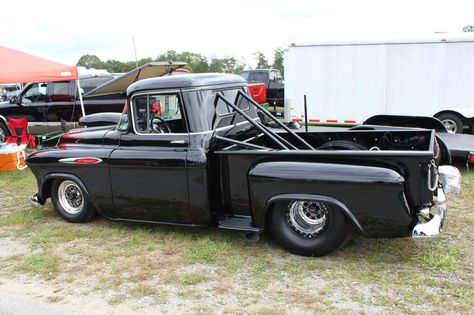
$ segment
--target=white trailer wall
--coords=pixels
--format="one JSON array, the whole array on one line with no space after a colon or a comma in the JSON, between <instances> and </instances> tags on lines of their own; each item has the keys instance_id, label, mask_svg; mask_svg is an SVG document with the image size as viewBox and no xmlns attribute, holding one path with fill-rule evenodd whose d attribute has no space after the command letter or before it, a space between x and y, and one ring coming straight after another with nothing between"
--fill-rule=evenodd
<instances>
[{"instance_id":1,"label":"white trailer wall","mask_svg":"<svg viewBox=\"0 0 474 315\"><path fill-rule=\"evenodd\" d=\"M300 120L304 118L303 95L307 94L308 108L308 119L313 122L319 122L358 123L375 114L426 115L432 116L443 110L455 110L468 117L474 117L474 38L471 34L469 39L455 42L427 41L382 43L384 42L328 44L322 43L290 46L285 55L285 95L286 119Z\"/></svg>"}]
</instances>

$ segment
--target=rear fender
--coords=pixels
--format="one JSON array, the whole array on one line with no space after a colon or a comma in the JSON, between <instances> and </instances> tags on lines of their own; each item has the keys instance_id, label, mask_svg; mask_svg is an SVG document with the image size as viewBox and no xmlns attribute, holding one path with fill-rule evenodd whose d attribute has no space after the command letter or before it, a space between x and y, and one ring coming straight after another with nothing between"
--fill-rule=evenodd
<instances>
[{"instance_id":1,"label":"rear fender","mask_svg":"<svg viewBox=\"0 0 474 315\"><path fill-rule=\"evenodd\" d=\"M334 205L341 209L362 234L368 236L399 236L410 235L414 222L415 215L408 203L404 188L405 179L397 171L382 167L330 163L310 162L271 161L257 164L249 172L248 176L249 198L254 227L265 228L268 213L275 202L290 200L321 200Z\"/></svg>"}]
</instances>

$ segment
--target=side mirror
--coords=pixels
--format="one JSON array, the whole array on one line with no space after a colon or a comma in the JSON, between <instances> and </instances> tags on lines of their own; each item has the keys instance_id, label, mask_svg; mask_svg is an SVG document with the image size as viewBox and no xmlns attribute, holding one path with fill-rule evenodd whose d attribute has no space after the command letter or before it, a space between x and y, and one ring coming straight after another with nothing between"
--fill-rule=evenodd
<instances>
[{"instance_id":1,"label":"side mirror","mask_svg":"<svg viewBox=\"0 0 474 315\"><path fill-rule=\"evenodd\" d=\"M17 96L12 96L9 101L10 104L14 104L21 105L21 99Z\"/></svg>"}]
</instances>

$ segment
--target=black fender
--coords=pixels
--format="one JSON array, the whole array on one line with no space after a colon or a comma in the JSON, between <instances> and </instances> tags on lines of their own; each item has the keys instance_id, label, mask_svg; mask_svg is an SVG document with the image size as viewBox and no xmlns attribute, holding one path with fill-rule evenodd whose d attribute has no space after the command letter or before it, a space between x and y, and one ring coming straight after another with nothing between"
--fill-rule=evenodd
<instances>
[{"instance_id":1,"label":"black fender","mask_svg":"<svg viewBox=\"0 0 474 315\"><path fill-rule=\"evenodd\" d=\"M253 166L248 173L248 183L252 218L254 226L264 229L268 213L274 203L292 197L303 199L307 197L318 198L333 204L340 208L354 224L363 235L371 237L382 236L408 236L416 222L415 212L409 206L404 190L405 179L397 172L391 169L380 167L329 163L309 162L271 161L259 163Z\"/></svg>"},{"instance_id":2,"label":"black fender","mask_svg":"<svg viewBox=\"0 0 474 315\"><path fill-rule=\"evenodd\" d=\"M37 196L38 196L38 200L41 205L44 205L45 201L51 196L51 187L54 180L59 179L69 179L75 181L79 186L83 192L88 198L88 199L92 201L91 196L80 178L72 174L66 173L50 173L43 177L42 183L39 183L38 188L39 190Z\"/></svg>"}]
</instances>

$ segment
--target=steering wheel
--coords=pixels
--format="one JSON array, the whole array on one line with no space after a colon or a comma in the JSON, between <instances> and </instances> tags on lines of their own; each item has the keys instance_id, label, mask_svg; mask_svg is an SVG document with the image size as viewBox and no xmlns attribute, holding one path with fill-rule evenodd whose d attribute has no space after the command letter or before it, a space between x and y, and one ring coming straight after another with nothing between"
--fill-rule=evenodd
<instances>
[{"instance_id":1,"label":"steering wheel","mask_svg":"<svg viewBox=\"0 0 474 315\"><path fill-rule=\"evenodd\" d=\"M151 118L151 127L153 132L156 133L171 133L171 129L170 127L164 119L158 116Z\"/></svg>"}]
</instances>

